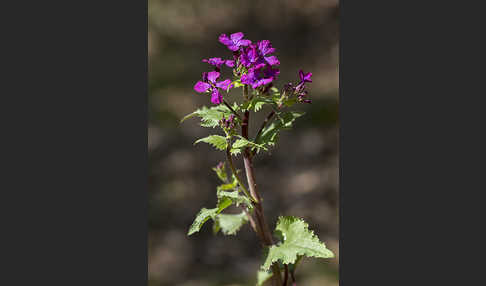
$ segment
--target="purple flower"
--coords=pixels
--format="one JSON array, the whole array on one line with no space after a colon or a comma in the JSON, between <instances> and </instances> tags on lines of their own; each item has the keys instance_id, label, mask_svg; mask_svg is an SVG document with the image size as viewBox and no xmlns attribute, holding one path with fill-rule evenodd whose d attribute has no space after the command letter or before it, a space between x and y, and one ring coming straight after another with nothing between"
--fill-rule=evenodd
<instances>
[{"instance_id":1,"label":"purple flower","mask_svg":"<svg viewBox=\"0 0 486 286\"><path fill-rule=\"evenodd\" d=\"M242 75L241 80L242 83L251 85L254 89L260 86L265 85L270 83L274 80L276 75L279 73L278 68L277 70L265 71L264 73L264 77L260 77L261 71L261 69L266 66L263 62L262 64L258 64L257 66L250 68L246 74Z\"/></svg>"},{"instance_id":2,"label":"purple flower","mask_svg":"<svg viewBox=\"0 0 486 286\"><path fill-rule=\"evenodd\" d=\"M216 68L220 68L223 63L224 65L225 61L225 60L220 59L222 58L210 58L208 59L204 59L201 61L205 62L210 63L208 64L218 67Z\"/></svg>"},{"instance_id":3,"label":"purple flower","mask_svg":"<svg viewBox=\"0 0 486 286\"><path fill-rule=\"evenodd\" d=\"M276 56L269 56L271 57L266 57L264 58L267 63L272 66L275 65L280 65L280 63Z\"/></svg>"},{"instance_id":4,"label":"purple flower","mask_svg":"<svg viewBox=\"0 0 486 286\"><path fill-rule=\"evenodd\" d=\"M280 65L280 63L276 56L268 56L267 58L267 55L273 53L275 50L272 46L269 40L263 40L259 42L258 43L258 50L260 54L269 65Z\"/></svg>"},{"instance_id":5,"label":"purple flower","mask_svg":"<svg viewBox=\"0 0 486 286\"><path fill-rule=\"evenodd\" d=\"M228 49L233 50L231 51L236 51L238 50L240 46L247 46L251 44L250 40L243 39L244 35L242 32L238 32L230 35L230 37L229 37L225 34L221 34L219 37L219 42L220 42L228 47Z\"/></svg>"},{"instance_id":6,"label":"purple flower","mask_svg":"<svg viewBox=\"0 0 486 286\"><path fill-rule=\"evenodd\" d=\"M223 102L223 97L219 91L219 88L227 89L232 87L231 80L227 79L223 81L216 82L220 75L220 73L216 71L211 71L213 72L203 73L203 81L199 81L194 85L194 90L199 93L207 92L211 92L211 102L215 104L219 104Z\"/></svg>"},{"instance_id":7,"label":"purple flower","mask_svg":"<svg viewBox=\"0 0 486 286\"><path fill-rule=\"evenodd\" d=\"M244 67L249 67L253 64L256 64L259 60L259 56L257 51L257 47L254 45L250 45L247 49L243 51L243 52L240 56L240 61Z\"/></svg>"},{"instance_id":8,"label":"purple flower","mask_svg":"<svg viewBox=\"0 0 486 286\"><path fill-rule=\"evenodd\" d=\"M272 46L269 40L263 40L259 42L258 43L258 48L260 52L263 56L273 53L275 50Z\"/></svg>"},{"instance_id":9,"label":"purple flower","mask_svg":"<svg viewBox=\"0 0 486 286\"><path fill-rule=\"evenodd\" d=\"M311 72L307 73L305 73L301 70L299 70L299 76L302 83L308 82L312 82L311 78L312 74Z\"/></svg>"}]
</instances>

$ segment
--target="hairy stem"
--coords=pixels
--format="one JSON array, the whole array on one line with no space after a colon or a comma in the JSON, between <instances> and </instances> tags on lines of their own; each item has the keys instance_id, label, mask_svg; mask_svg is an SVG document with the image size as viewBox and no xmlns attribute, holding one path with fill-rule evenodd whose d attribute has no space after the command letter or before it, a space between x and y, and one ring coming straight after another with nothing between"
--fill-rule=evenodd
<instances>
[{"instance_id":1,"label":"hairy stem","mask_svg":"<svg viewBox=\"0 0 486 286\"><path fill-rule=\"evenodd\" d=\"M244 185L242 183L237 173L232 160L230 151L231 147L230 148L231 145L229 141L228 142L226 152L226 154L227 160L233 175L234 175L239 185L246 197L253 201L256 201L256 199L248 193L248 191Z\"/></svg>"},{"instance_id":2,"label":"hairy stem","mask_svg":"<svg viewBox=\"0 0 486 286\"><path fill-rule=\"evenodd\" d=\"M255 199L253 203L256 219L256 223L261 235L260 236L264 245L268 247L274 244L272 236L267 223L266 223L260 196L257 190L257 185L255 179L254 170L252 164L250 148L246 147L243 154L245 169L246 174L250 193ZM272 280L274 286L282 286L282 279L280 269L278 264L274 263L271 268L273 273ZM248 137L249 119L250 113L247 109L244 114L241 126L242 126L242 136L248 140L249 136ZM243 89L243 95L246 100L248 97L248 86L245 85Z\"/></svg>"}]
</instances>

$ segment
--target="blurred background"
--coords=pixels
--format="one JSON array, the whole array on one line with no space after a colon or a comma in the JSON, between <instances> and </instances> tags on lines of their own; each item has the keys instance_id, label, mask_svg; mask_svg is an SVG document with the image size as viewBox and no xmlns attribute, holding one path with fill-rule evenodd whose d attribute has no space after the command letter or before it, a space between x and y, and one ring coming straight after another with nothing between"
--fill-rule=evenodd
<instances>
[{"instance_id":1,"label":"blurred background","mask_svg":"<svg viewBox=\"0 0 486 286\"><path fill-rule=\"evenodd\" d=\"M275 84L280 88L288 81L297 82L299 69L313 73L313 83L307 85L313 104L299 104L297 109L305 111L306 115L298 119L292 130L282 132L277 146L271 153L257 156L254 161L257 182L264 201L265 214L272 230L279 215L292 215L304 218L319 237L336 255L335 259L304 259L297 271L298 286L338 285L339 246L338 187L338 158L339 16L338 0L291 0L239 1L217 0L197 1L175 0L149 0L149 114L148 123L149 175L149 242L148 255L149 285L214 286L255 285L257 270L263 261L260 244L249 226L245 225L236 236L213 235L210 221L199 232L189 238L185 235L200 207L213 208L216 203L215 191L219 181L211 169L220 161L224 161L224 154L213 149L206 144L192 145L196 139L209 135L214 130L200 127L196 118L179 124L180 118L201 106L210 104L209 97L195 93L192 86L200 79L202 72L211 70L209 65L200 61L204 58L215 57L231 58L231 54L217 39L221 33L244 32L245 38L255 41L265 39L271 40L281 64L281 74ZM264 111L260 116L251 118L254 127L259 119L269 113ZM236 162L238 169L244 169L240 156ZM231 94L229 102L240 95ZM250 137L256 131L250 127Z\"/></svg>"}]
</instances>

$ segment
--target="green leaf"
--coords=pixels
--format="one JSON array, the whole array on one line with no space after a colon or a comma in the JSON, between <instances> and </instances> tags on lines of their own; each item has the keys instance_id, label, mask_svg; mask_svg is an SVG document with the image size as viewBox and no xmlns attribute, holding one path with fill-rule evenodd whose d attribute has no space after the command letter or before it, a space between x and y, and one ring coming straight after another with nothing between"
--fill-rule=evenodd
<instances>
[{"instance_id":1,"label":"green leaf","mask_svg":"<svg viewBox=\"0 0 486 286\"><path fill-rule=\"evenodd\" d=\"M296 119L305 114L302 112L286 112L282 114L277 114L277 118L269 125L264 128L256 143L259 144L273 146L276 144L280 130L287 129L291 128L293 123Z\"/></svg>"},{"instance_id":2,"label":"green leaf","mask_svg":"<svg viewBox=\"0 0 486 286\"><path fill-rule=\"evenodd\" d=\"M273 276L273 273L271 272L259 270L257 274L257 282L256 286L263 286L263 282L264 283L270 278Z\"/></svg>"},{"instance_id":3,"label":"green leaf","mask_svg":"<svg viewBox=\"0 0 486 286\"><path fill-rule=\"evenodd\" d=\"M275 102L272 99L272 98L260 96L255 96L255 97L248 101L246 101L240 105L240 108L244 110L252 110L256 112L260 111L264 104L271 104Z\"/></svg>"},{"instance_id":4,"label":"green leaf","mask_svg":"<svg viewBox=\"0 0 486 286\"><path fill-rule=\"evenodd\" d=\"M239 214L219 214L216 218L218 225L224 235L235 235L240 228L247 222L248 222L248 219L245 212L243 212Z\"/></svg>"},{"instance_id":5,"label":"green leaf","mask_svg":"<svg viewBox=\"0 0 486 286\"><path fill-rule=\"evenodd\" d=\"M227 197L224 197L220 199L219 198L217 206L218 212L218 213L225 209L233 204L233 200L232 199Z\"/></svg>"},{"instance_id":6,"label":"green leaf","mask_svg":"<svg viewBox=\"0 0 486 286\"><path fill-rule=\"evenodd\" d=\"M201 228L205 222L211 218L214 219L214 218L218 213L218 208L208 209L204 208L203 207L197 215L193 223L189 229L189 230L187 235L189 236L196 232L198 232Z\"/></svg>"},{"instance_id":7,"label":"green leaf","mask_svg":"<svg viewBox=\"0 0 486 286\"><path fill-rule=\"evenodd\" d=\"M218 200L218 205L216 208L210 209L202 208L198 214L197 214L195 219L188 232L189 236L196 232L200 231L201 228L207 220L211 219L215 221L216 220L216 216L229 206L232 205L233 201L229 198L224 198L220 200Z\"/></svg>"},{"instance_id":8,"label":"green leaf","mask_svg":"<svg viewBox=\"0 0 486 286\"><path fill-rule=\"evenodd\" d=\"M199 144L197 143L203 142L207 143L219 150L225 150L227 146L227 142L225 137L218 135L211 135L204 138L199 139L193 143L195 144L193 145Z\"/></svg>"},{"instance_id":9,"label":"green leaf","mask_svg":"<svg viewBox=\"0 0 486 286\"><path fill-rule=\"evenodd\" d=\"M225 198L230 199L232 203L234 203L237 207L241 204L245 204L249 209L253 209L253 205L251 203L250 199L245 196L240 194L238 190L236 190L231 192L225 191L218 191L217 194L218 200L221 200Z\"/></svg>"},{"instance_id":10,"label":"green leaf","mask_svg":"<svg viewBox=\"0 0 486 286\"><path fill-rule=\"evenodd\" d=\"M219 126L219 122L223 117L227 117L231 114L231 110L224 105L217 105L219 106L214 106L210 108L203 106L202 108L198 109L192 113L185 116L181 121L181 123L188 119L196 116L201 118L201 121L200 125L204 127L211 127L213 128Z\"/></svg>"},{"instance_id":11,"label":"green leaf","mask_svg":"<svg viewBox=\"0 0 486 286\"><path fill-rule=\"evenodd\" d=\"M276 231L280 232L284 240L281 244L271 246L265 261L262 267L262 270L268 270L273 262L280 261L284 264L290 264L296 262L298 255L303 255L308 257L325 258L331 258L335 256L330 250L326 248L325 244L319 241L318 237L312 231L308 229L308 224L302 219L290 216L285 217L280 217L276 227Z\"/></svg>"},{"instance_id":12,"label":"green leaf","mask_svg":"<svg viewBox=\"0 0 486 286\"><path fill-rule=\"evenodd\" d=\"M234 142L232 146L231 153L239 154L245 147L250 147L257 148L258 152L260 149L269 150L263 145L254 143L240 136L238 137L241 139L238 139Z\"/></svg>"}]
</instances>

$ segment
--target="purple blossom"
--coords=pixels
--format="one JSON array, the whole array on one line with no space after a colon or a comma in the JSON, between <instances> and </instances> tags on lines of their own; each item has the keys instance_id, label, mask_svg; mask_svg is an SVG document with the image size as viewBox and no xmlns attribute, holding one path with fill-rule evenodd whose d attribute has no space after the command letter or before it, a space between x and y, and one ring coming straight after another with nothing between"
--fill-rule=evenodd
<instances>
[{"instance_id":1,"label":"purple blossom","mask_svg":"<svg viewBox=\"0 0 486 286\"><path fill-rule=\"evenodd\" d=\"M246 74L242 75L241 80L242 83L251 85L254 89L260 86L268 84L272 82L275 78L279 71L278 69L275 70L271 69L264 72L264 76L262 78L261 75L261 69L266 66L263 62L262 64L258 64L257 66L250 68Z\"/></svg>"},{"instance_id":2,"label":"purple blossom","mask_svg":"<svg viewBox=\"0 0 486 286\"><path fill-rule=\"evenodd\" d=\"M243 51L243 52L240 56L240 62L241 62L243 66L248 67L257 63L259 60L260 59L257 51L257 47L254 45L250 45L247 49Z\"/></svg>"},{"instance_id":3,"label":"purple blossom","mask_svg":"<svg viewBox=\"0 0 486 286\"><path fill-rule=\"evenodd\" d=\"M244 35L242 32L238 32L230 35L230 37L229 37L225 34L221 34L219 37L219 42L227 46L229 50L235 51L239 50L240 46L247 46L251 44L250 40L243 39Z\"/></svg>"},{"instance_id":4,"label":"purple blossom","mask_svg":"<svg viewBox=\"0 0 486 286\"><path fill-rule=\"evenodd\" d=\"M273 53L275 50L272 46L269 40L263 40L259 42L258 43L258 49L263 56Z\"/></svg>"},{"instance_id":5,"label":"purple blossom","mask_svg":"<svg viewBox=\"0 0 486 286\"><path fill-rule=\"evenodd\" d=\"M217 80L220 76L220 73L216 71L211 71L213 72L203 73L203 81L199 81L194 85L194 90L199 93L207 92L211 92L211 102L215 104L219 104L223 102L223 97L219 91L219 87L226 90L232 87L231 80L227 79L223 81L217 82Z\"/></svg>"},{"instance_id":6,"label":"purple blossom","mask_svg":"<svg viewBox=\"0 0 486 286\"><path fill-rule=\"evenodd\" d=\"M308 82L312 82L311 78L312 74L311 72L307 73L304 73L303 70L299 70L299 76L302 83Z\"/></svg>"},{"instance_id":7,"label":"purple blossom","mask_svg":"<svg viewBox=\"0 0 486 286\"><path fill-rule=\"evenodd\" d=\"M220 68L223 63L224 65L225 61L226 60L222 60L221 58L211 58L207 59L203 59L202 61L211 64L209 65L217 66L215 67Z\"/></svg>"},{"instance_id":8,"label":"purple blossom","mask_svg":"<svg viewBox=\"0 0 486 286\"><path fill-rule=\"evenodd\" d=\"M210 64L216 67L216 71L219 71L222 65L224 64L229 67L234 67L235 65L235 61L233 60L224 60L220 58L211 58L207 59L203 59L202 61Z\"/></svg>"},{"instance_id":9,"label":"purple blossom","mask_svg":"<svg viewBox=\"0 0 486 286\"><path fill-rule=\"evenodd\" d=\"M275 65L280 65L280 63L276 56L269 56L271 57L266 57L264 58L267 63L272 66Z\"/></svg>"}]
</instances>

